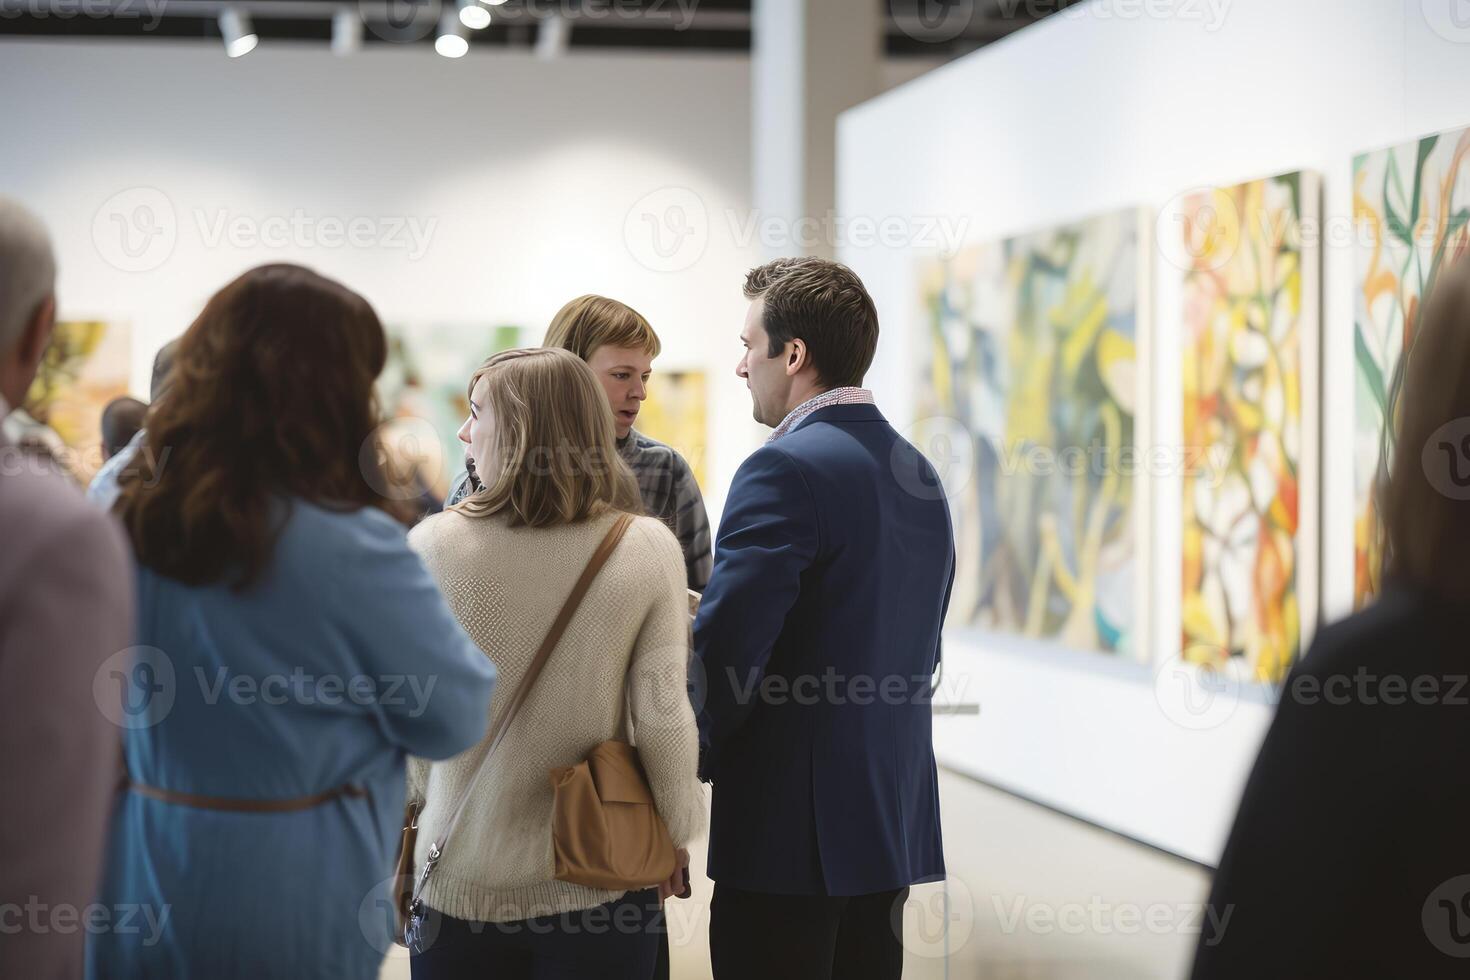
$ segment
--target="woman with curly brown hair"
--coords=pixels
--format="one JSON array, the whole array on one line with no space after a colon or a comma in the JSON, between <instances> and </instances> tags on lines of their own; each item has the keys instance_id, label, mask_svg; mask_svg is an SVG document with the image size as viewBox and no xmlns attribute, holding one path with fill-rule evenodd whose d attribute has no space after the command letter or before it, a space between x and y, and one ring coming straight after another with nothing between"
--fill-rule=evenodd
<instances>
[{"instance_id":1,"label":"woman with curly brown hair","mask_svg":"<svg viewBox=\"0 0 1470 980\"><path fill-rule=\"evenodd\" d=\"M90 937L88 971L95 977L376 977L391 928L390 876L400 828L406 755L449 758L484 733L495 670L457 622L390 510L379 460L374 382L386 359L385 333L368 302L344 287L296 265L268 265L249 271L214 296L180 342L169 394L149 414L140 465L123 475L117 511L136 554L139 583L138 646L96 683L99 703L126 730L124 787L114 819L101 903L144 910L136 930L110 929Z\"/></svg>"}]
</instances>

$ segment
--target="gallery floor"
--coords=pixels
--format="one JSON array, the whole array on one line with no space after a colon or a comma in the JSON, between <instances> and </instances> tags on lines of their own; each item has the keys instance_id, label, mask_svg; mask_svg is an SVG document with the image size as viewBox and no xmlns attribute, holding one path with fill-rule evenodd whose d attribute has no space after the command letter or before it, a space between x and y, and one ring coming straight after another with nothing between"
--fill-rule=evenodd
<instances>
[{"instance_id":1,"label":"gallery floor","mask_svg":"<svg viewBox=\"0 0 1470 980\"><path fill-rule=\"evenodd\" d=\"M939 885L915 889L905 918L906 980L1176 980L1187 975L1209 879L1204 870L950 773L940 774L950 880L947 906ZM674 980L706 980L710 975L707 947L708 902L713 884L699 875L690 901L672 903L670 922ZM409 980L407 955L395 948L381 973L381 980ZM942 920L950 919L947 957ZM703 851L694 854L694 868L704 868Z\"/></svg>"}]
</instances>

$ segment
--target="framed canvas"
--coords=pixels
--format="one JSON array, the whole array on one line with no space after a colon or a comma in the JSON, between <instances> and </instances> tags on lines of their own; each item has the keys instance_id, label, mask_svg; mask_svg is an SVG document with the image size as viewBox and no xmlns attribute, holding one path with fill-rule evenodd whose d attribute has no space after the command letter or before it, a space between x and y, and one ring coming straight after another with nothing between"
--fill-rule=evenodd
<instances>
[{"instance_id":1,"label":"framed canvas","mask_svg":"<svg viewBox=\"0 0 1470 980\"><path fill-rule=\"evenodd\" d=\"M1354 538L1355 548L1354 607L1362 608L1380 591L1383 559L1376 489L1393 459L1395 410L1402 393L1404 356L1413 346L1421 307L1444 269L1470 250L1470 128L1426 137L1415 142L1359 155L1353 165L1353 208L1355 227Z\"/></svg>"},{"instance_id":2,"label":"framed canvas","mask_svg":"<svg viewBox=\"0 0 1470 980\"><path fill-rule=\"evenodd\" d=\"M647 397L642 406L635 426L636 430L677 450L689 465L699 485L704 489L708 463L708 378L704 371L665 371L655 368L647 388Z\"/></svg>"},{"instance_id":3,"label":"framed canvas","mask_svg":"<svg viewBox=\"0 0 1470 980\"><path fill-rule=\"evenodd\" d=\"M22 407L38 424L56 437L44 440L51 444L51 452L80 483L88 483L103 463L101 416L109 401L128 394L132 352L131 330L127 325L98 320L58 321Z\"/></svg>"},{"instance_id":4,"label":"framed canvas","mask_svg":"<svg viewBox=\"0 0 1470 980\"><path fill-rule=\"evenodd\" d=\"M490 355L526 344L522 327L439 323L388 326L389 358L378 385L381 408L392 437L384 440L397 458L391 461L397 470L413 470L423 491L441 501L447 493L451 479L463 470L463 449L456 436L469 413L467 386L476 369Z\"/></svg>"},{"instance_id":5,"label":"framed canvas","mask_svg":"<svg viewBox=\"0 0 1470 980\"><path fill-rule=\"evenodd\" d=\"M956 458L966 460L962 479L945 479L957 543L957 571L950 609L951 623L1011 632L1139 661L1147 660L1147 480L1141 476L1141 448L1148 445L1148 331L1151 224L1149 212L1131 208L964 250L949 260L929 260L919 272L922 298L916 440L934 458L936 447L955 456L934 461L941 470L953 472Z\"/></svg>"},{"instance_id":6,"label":"framed canvas","mask_svg":"<svg viewBox=\"0 0 1470 980\"><path fill-rule=\"evenodd\" d=\"M1317 174L1292 173L1229 187L1203 190L1185 197L1179 217L1185 258L1182 358L1184 460L1182 512L1182 659L1217 669L1237 665L1244 680L1279 684L1300 653L1317 611L1319 509L1321 184Z\"/></svg>"}]
</instances>

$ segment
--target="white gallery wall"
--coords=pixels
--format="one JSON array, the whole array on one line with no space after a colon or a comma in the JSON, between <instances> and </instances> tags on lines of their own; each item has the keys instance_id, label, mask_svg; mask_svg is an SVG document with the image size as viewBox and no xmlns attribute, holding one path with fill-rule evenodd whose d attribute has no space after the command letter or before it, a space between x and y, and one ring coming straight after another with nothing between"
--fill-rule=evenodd
<instances>
[{"instance_id":1,"label":"white gallery wall","mask_svg":"<svg viewBox=\"0 0 1470 980\"><path fill-rule=\"evenodd\" d=\"M624 300L649 316L665 345L656 369L706 369L712 379L707 499L714 520L735 467L759 439L744 386L733 374L746 304L740 289L746 269L761 261L761 243L750 235L749 62L745 56L576 55L545 63L523 53L477 52L453 62L426 46L371 45L355 57L334 58L323 44L265 44L244 59L228 60L217 42L72 43L0 41L0 87L6 102L0 137L0 190L35 208L51 226L59 257L61 314L131 323L135 339L133 386L144 398L156 347L185 329L213 291L252 265L275 261L302 262L363 292L387 323L519 324L540 332L563 301L590 291Z\"/></svg>"},{"instance_id":2,"label":"white gallery wall","mask_svg":"<svg viewBox=\"0 0 1470 980\"><path fill-rule=\"evenodd\" d=\"M888 416L904 426L914 418L919 261L943 244L935 218L960 223L964 244L979 243L1134 204L1160 208L1182 191L1308 168L1324 175L1326 220L1348 224L1353 154L1470 124L1470 6L1458 0L1091 0L846 113L839 126L839 211L844 220L892 221L888 240L848 239L839 255L864 277L878 305L884 331L872 380ZM945 699L979 703L979 715L940 719L936 737L944 763L1200 862L1216 863L1246 777L1272 712L1272 695L1262 691L1202 688L1169 660L1179 653L1180 479L1167 472L1152 478L1151 667L1136 666L1015 638L949 631ZM1328 239L1323 255L1323 396L1322 605L1329 620L1346 614L1352 602L1352 523L1353 254L1349 242ZM1153 420L1155 442L1178 447L1181 440L1180 348L1182 273L1154 251Z\"/></svg>"}]
</instances>

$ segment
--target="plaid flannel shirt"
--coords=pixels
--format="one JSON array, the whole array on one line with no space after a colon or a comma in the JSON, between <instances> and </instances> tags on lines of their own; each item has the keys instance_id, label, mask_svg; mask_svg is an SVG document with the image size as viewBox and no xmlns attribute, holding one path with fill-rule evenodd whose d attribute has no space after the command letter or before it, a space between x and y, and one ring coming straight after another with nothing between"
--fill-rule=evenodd
<instances>
[{"instance_id":1,"label":"plaid flannel shirt","mask_svg":"<svg viewBox=\"0 0 1470 980\"><path fill-rule=\"evenodd\" d=\"M676 450L633 430L627 439L618 440L618 452L634 473L647 514L663 521L677 537L684 555L688 588L702 592L708 582L712 567L711 531L701 492L690 467ZM467 471L457 479L446 500L446 507L459 503L473 492Z\"/></svg>"}]
</instances>

